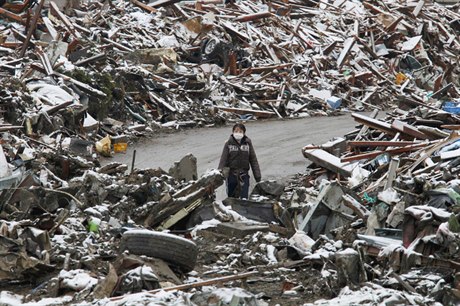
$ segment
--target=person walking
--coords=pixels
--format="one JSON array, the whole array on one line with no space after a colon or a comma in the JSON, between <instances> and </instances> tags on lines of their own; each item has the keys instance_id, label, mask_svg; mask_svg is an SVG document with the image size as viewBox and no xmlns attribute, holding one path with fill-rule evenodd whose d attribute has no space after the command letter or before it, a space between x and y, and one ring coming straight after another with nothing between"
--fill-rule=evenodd
<instances>
[{"instance_id":1,"label":"person walking","mask_svg":"<svg viewBox=\"0 0 460 306\"><path fill-rule=\"evenodd\" d=\"M261 173L256 154L251 141L249 137L246 136L246 128L243 123L238 123L233 126L231 135L224 145L218 169L224 172L226 177L227 191L227 196L244 199L248 199L249 189L249 180L250 182L249 170L251 167L256 182L260 182L261 178Z\"/></svg>"}]
</instances>

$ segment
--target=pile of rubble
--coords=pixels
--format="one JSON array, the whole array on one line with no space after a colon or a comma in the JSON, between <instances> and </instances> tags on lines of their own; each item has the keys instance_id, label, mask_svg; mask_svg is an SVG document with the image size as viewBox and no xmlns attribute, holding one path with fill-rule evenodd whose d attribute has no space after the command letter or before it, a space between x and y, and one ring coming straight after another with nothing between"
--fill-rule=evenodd
<instances>
[{"instance_id":1,"label":"pile of rubble","mask_svg":"<svg viewBox=\"0 0 460 306\"><path fill-rule=\"evenodd\" d=\"M3 21L0 25L0 68L2 77L20 79L34 98L29 104L2 100L3 104L18 103L25 114L16 114L12 125L27 117L34 124L37 119L29 114L45 110L52 121L68 112L76 112L75 121L82 123L78 114L85 113L84 127L88 129L98 124L109 128L114 120L104 121L107 117L153 127L203 126L221 123L230 118L246 118L291 117L330 114L340 106L358 110L365 107L382 108L395 103L399 99L420 102L437 97L440 91L456 98L458 82L459 16L458 7L443 7L436 3L388 1L374 4L354 1L271 1L264 3L253 1L156 1L147 4L136 0L100 2L86 1L48 1L42 0L31 10L26 9L34 3L27 1L22 5L6 3L0 13ZM60 123L53 121L55 130Z\"/></svg>"},{"instance_id":2,"label":"pile of rubble","mask_svg":"<svg viewBox=\"0 0 460 306\"><path fill-rule=\"evenodd\" d=\"M460 223L458 219L460 152L458 92L459 6L447 7L421 2L292 1L193 1L161 0L147 4L136 0L99 2L41 2L0 3L0 100L2 108L0 154L0 225L2 302L62 304L132 304L140 301L192 305L339 303L457 304L460 297L458 269ZM189 155L166 172L161 169L135 169L116 163L101 167L98 156L125 150L129 138L164 127L209 126L240 118L299 117L335 113L339 107L361 110L365 107L378 108L399 105L386 119L378 119L377 110L369 116L353 114L361 128L322 145L306 145L301 151L313 164L286 187L273 182L259 182L249 200L228 199L216 203L214 191L225 179L219 171L210 171L198 179L195 159Z\"/></svg>"}]
</instances>

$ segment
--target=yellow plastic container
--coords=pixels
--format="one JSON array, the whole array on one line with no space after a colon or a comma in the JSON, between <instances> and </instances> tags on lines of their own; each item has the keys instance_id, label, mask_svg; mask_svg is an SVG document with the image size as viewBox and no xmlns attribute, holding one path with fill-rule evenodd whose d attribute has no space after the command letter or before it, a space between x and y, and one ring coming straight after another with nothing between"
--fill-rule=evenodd
<instances>
[{"instance_id":1,"label":"yellow plastic container","mask_svg":"<svg viewBox=\"0 0 460 306\"><path fill-rule=\"evenodd\" d=\"M116 153L125 153L127 149L128 145L127 143L115 143L113 146L115 154Z\"/></svg>"},{"instance_id":2,"label":"yellow plastic container","mask_svg":"<svg viewBox=\"0 0 460 306\"><path fill-rule=\"evenodd\" d=\"M404 74L400 72L396 75L396 79L395 81L396 85L400 85L404 83L407 79L407 76Z\"/></svg>"}]
</instances>

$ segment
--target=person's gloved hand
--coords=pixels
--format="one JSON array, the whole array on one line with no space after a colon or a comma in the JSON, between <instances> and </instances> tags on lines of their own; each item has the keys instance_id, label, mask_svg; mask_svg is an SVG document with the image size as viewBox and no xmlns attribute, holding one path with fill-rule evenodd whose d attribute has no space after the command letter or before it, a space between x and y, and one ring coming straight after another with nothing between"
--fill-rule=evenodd
<instances>
[{"instance_id":1,"label":"person's gloved hand","mask_svg":"<svg viewBox=\"0 0 460 306\"><path fill-rule=\"evenodd\" d=\"M260 177L256 178L255 179L255 180L258 184L261 180L261 178Z\"/></svg>"}]
</instances>

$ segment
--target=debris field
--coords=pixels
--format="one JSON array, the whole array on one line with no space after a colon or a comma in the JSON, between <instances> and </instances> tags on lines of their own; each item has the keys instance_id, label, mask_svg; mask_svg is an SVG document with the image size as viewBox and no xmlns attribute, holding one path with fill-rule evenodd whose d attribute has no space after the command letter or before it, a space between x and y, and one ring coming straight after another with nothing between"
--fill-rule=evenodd
<instances>
[{"instance_id":1,"label":"debris field","mask_svg":"<svg viewBox=\"0 0 460 306\"><path fill-rule=\"evenodd\" d=\"M460 301L460 70L460 4L425 1L285 0L195 0L114 1L69 0L9 1L0 1L0 298L2 305L366 305L457 305ZM237 121L332 116L351 113L357 129L321 144L306 144L297 151L305 157L305 166L285 184L268 179L255 185L249 199L228 198L217 202L214 191L226 182L223 172L215 169L197 174L197 159L189 153L168 169L154 168L142 169L116 162L101 163L101 159L122 153L140 137L153 139L163 132L186 128L215 127Z\"/></svg>"}]
</instances>

